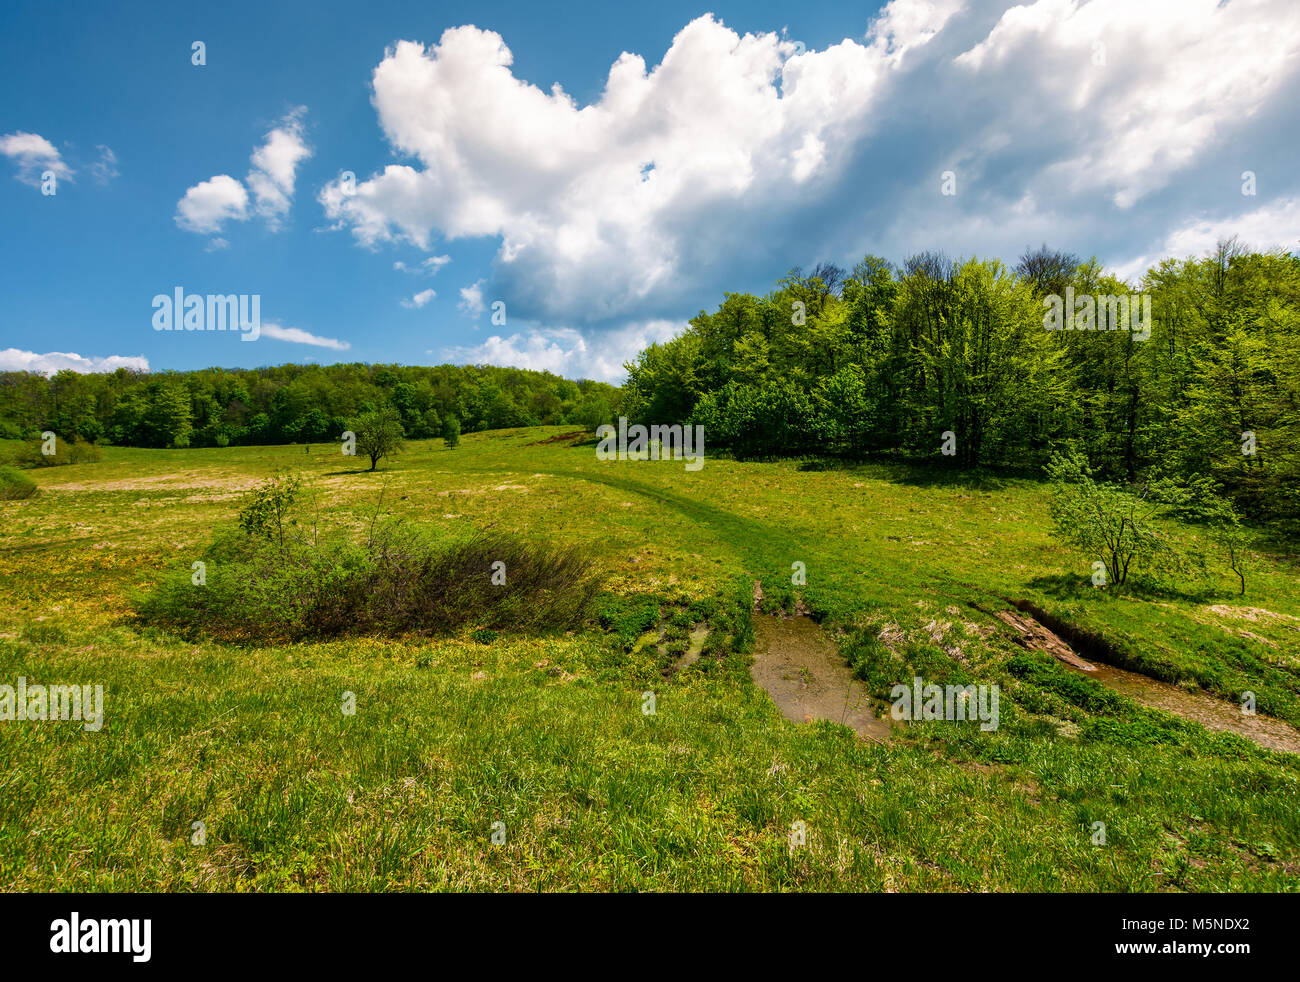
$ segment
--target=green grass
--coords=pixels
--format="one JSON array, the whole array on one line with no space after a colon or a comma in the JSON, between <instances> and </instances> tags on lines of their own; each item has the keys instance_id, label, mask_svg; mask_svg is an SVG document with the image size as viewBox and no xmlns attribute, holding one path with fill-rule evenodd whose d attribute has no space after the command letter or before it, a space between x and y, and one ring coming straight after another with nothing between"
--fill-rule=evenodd
<instances>
[{"instance_id":1,"label":"green grass","mask_svg":"<svg viewBox=\"0 0 1300 982\"><path fill-rule=\"evenodd\" d=\"M695 474L676 462L597 462L592 448L547 441L564 427L468 434L457 449L420 441L373 475L332 446L152 451L109 447L101 462L29 471L42 493L0 505L0 679L105 685L105 727L93 734L74 723L0 722L0 889L175 890L583 889L1124 890L1294 890L1300 879L1300 760L1146 709L1015 645L991 612L1009 598L1029 601L1104 640L1128 667L1234 698L1250 687L1263 710L1300 723L1299 594L1294 556L1264 556L1242 599L1230 574L1188 593L1110 595L1087 587L1090 561L1048 538L1045 488L1033 481L986 477L959 480L880 465L802 471L796 462L743 464L713 457ZM364 521L380 490L394 514L453 536L485 528L584 548L610 575L585 629L550 636L470 628L444 638L359 638L270 646L187 639L137 622L131 597L201 557L215 528L233 523L240 492L284 466L301 469L337 522ZM916 723L888 747L864 742L834 723L789 724L748 678L750 584L758 578L768 607L807 604L878 695L903 678L999 683L1003 692L1000 728ZM711 626L702 659L680 673L669 668L697 623ZM790 850L791 823L806 823L807 846ZM793 562L806 564L807 587L791 586ZM191 845L192 822L206 823L206 844ZM1106 823L1106 846L1092 846L1093 822ZM356 694L355 716L342 713L344 692ZM655 693L655 714L642 713L644 692ZM505 843L492 843L494 822L505 823Z\"/></svg>"}]
</instances>

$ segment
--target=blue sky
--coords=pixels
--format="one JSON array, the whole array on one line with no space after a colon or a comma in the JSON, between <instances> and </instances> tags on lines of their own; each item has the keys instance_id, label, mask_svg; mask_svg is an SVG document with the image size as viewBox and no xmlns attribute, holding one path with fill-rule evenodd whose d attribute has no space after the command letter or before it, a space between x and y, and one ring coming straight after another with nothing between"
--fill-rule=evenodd
<instances>
[{"instance_id":1,"label":"blue sky","mask_svg":"<svg viewBox=\"0 0 1300 982\"><path fill-rule=\"evenodd\" d=\"M923 247L1007 259L1040 242L1098 258L1136 283L1147 264L1164 255L1196 255L1233 232L1255 247L1296 246L1300 236L1300 174L1296 162L1300 12L1288 1L1037 0L1023 7L979 0L896 0L886 6L833 3L569 4L562 16L537 3L221 3L202 13L163 3L6 3L0 10L0 288L5 307L0 369L248 366L300 361L493 362L617 380L622 362L731 290L764 290L787 268L829 259L848 266L869 251L897 260ZM152 298L181 286L189 293L260 294L263 337L249 344L230 334L152 330ZM192 65L192 42L204 42L206 65ZM41 174L56 173L55 195L41 193ZM493 323L491 303L500 300L506 323Z\"/></svg>"}]
</instances>

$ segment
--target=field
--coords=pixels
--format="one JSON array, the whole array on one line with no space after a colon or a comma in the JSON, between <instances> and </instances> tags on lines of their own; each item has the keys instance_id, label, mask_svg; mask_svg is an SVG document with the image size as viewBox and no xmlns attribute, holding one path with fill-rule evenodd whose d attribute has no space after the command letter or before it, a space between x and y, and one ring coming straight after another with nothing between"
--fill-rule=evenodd
<instances>
[{"instance_id":1,"label":"field","mask_svg":"<svg viewBox=\"0 0 1300 982\"><path fill-rule=\"evenodd\" d=\"M1005 617L1015 601L1053 623L1084 654L1231 707L1252 691L1261 713L1300 727L1300 568L1278 549L1261 556L1242 598L1230 573L1193 594L1094 591L1087 558L1049 539L1045 487L1027 478L960 477L884 464L741 463L713 457L696 473L673 461L597 461L591 442L552 427L467 434L458 448L418 441L371 474L331 445L162 451L108 447L101 462L30 470L41 491L31 500L0 502L0 682L103 684L105 717L98 733L73 722L0 723L0 890L923 890L1150 891L1295 890L1300 883L1300 757L1145 706L1020 643ZM606 590L584 630L551 636L354 637L274 646L221 643L140 623L136 602L168 569L189 569L217 527L233 523L242 493L283 467L300 471L328 514L364 522L378 505L431 528L507 530L588 548L608 573ZM999 728L941 721L904 724L879 743L833 721L789 722L750 676L755 622L778 612L808 611L884 707L893 684L912 680L1000 685ZM806 568L806 586L791 583L796 562Z\"/></svg>"}]
</instances>

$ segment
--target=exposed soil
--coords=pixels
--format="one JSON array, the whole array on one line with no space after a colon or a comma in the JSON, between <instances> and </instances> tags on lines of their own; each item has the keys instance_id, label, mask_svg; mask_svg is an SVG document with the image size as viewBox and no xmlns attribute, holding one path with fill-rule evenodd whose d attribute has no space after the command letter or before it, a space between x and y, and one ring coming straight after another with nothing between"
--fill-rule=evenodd
<instances>
[{"instance_id":1,"label":"exposed soil","mask_svg":"<svg viewBox=\"0 0 1300 982\"><path fill-rule=\"evenodd\" d=\"M1220 699L1200 690L1192 691L1108 664L1085 660L1056 633L1028 615L1002 610L995 615L1016 631L1016 641L1028 648L1049 653L1075 670L1144 705L1171 713L1215 731L1236 733L1268 749L1300 754L1300 732L1282 720L1258 714L1247 716L1237 704Z\"/></svg>"},{"instance_id":2,"label":"exposed soil","mask_svg":"<svg viewBox=\"0 0 1300 982\"><path fill-rule=\"evenodd\" d=\"M786 719L796 722L828 720L850 726L862 737L877 742L885 742L892 733L891 720L876 717L874 700L843 659L835 642L809 617L801 615L790 617L770 616L755 612L753 619L756 645L751 675L755 683L767 691Z\"/></svg>"},{"instance_id":3,"label":"exposed soil","mask_svg":"<svg viewBox=\"0 0 1300 982\"><path fill-rule=\"evenodd\" d=\"M1205 607L1206 611L1222 617L1260 622L1281 621L1289 624L1300 623L1300 619L1292 615L1274 612L1261 608L1243 606L1235 607L1228 605L1218 604Z\"/></svg>"},{"instance_id":4,"label":"exposed soil","mask_svg":"<svg viewBox=\"0 0 1300 982\"><path fill-rule=\"evenodd\" d=\"M96 482L67 482L48 485L45 490L62 491L117 491L178 490L191 488L242 491L255 486L257 481L239 477L220 479L198 476L194 471L128 479L108 480Z\"/></svg>"},{"instance_id":5,"label":"exposed soil","mask_svg":"<svg viewBox=\"0 0 1300 982\"><path fill-rule=\"evenodd\" d=\"M1016 632L1015 641L1025 647L1045 652L1074 667L1086 672L1095 672L1095 666L1082 658L1057 635L1030 616L1006 610L998 610L995 616L1013 628Z\"/></svg>"},{"instance_id":6,"label":"exposed soil","mask_svg":"<svg viewBox=\"0 0 1300 982\"><path fill-rule=\"evenodd\" d=\"M577 442L594 435L586 430L577 430L555 435L549 438L526 444L528 446L535 446L568 442Z\"/></svg>"}]
</instances>

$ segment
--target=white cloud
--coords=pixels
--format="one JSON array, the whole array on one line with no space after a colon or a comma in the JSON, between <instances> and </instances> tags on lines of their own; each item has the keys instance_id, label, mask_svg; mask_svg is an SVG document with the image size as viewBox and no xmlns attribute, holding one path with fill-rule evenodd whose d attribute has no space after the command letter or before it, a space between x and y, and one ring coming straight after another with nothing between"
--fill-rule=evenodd
<instances>
[{"instance_id":1,"label":"white cloud","mask_svg":"<svg viewBox=\"0 0 1300 982\"><path fill-rule=\"evenodd\" d=\"M611 66L602 92L583 106L556 85L547 90L514 75L512 52L499 34L469 26L451 28L432 46L403 40L389 49L374 71L372 101L390 147L403 157L345 193L336 180L319 193L328 217L367 247L406 241L426 250L435 238L496 237L500 242L487 290L528 321L602 326L685 314L719 301L721 289L760 289L788 267L828 259L850 263L868 251L899 259L921 247L1010 258L1041 241L1107 260L1126 259L1174 234L1189 213L1222 214L1241 169L1286 158L1300 87L1300 7L1291 0L1037 0L1014 7L1001 0L892 0L864 36L808 52L776 33L739 34L708 15L683 26L657 66L625 51ZM1282 196L1300 193L1294 170L1272 166L1270 189ZM957 172L958 195L940 196L940 173Z\"/></svg>"},{"instance_id":2,"label":"white cloud","mask_svg":"<svg viewBox=\"0 0 1300 982\"><path fill-rule=\"evenodd\" d=\"M248 195L242 183L223 173L189 188L182 199L178 202L175 222L183 229L202 234L218 233L226 221L245 221L248 216Z\"/></svg>"},{"instance_id":3,"label":"white cloud","mask_svg":"<svg viewBox=\"0 0 1300 982\"><path fill-rule=\"evenodd\" d=\"M485 309L482 288L485 280L480 280L471 285L461 288L459 292L461 297L458 308L467 314L476 317L482 314Z\"/></svg>"},{"instance_id":4,"label":"white cloud","mask_svg":"<svg viewBox=\"0 0 1300 982\"><path fill-rule=\"evenodd\" d=\"M434 276L445 265L451 262L451 257L446 255L428 257L415 267L408 266L404 261L396 261L393 266L393 270L419 275Z\"/></svg>"},{"instance_id":5,"label":"white cloud","mask_svg":"<svg viewBox=\"0 0 1300 982\"><path fill-rule=\"evenodd\" d=\"M10 158L17 166L16 178L23 183L40 188L43 172L52 171L58 180L69 180L75 172L62 160L60 152L47 140L38 134L19 131L0 137L0 153Z\"/></svg>"},{"instance_id":6,"label":"white cloud","mask_svg":"<svg viewBox=\"0 0 1300 982\"><path fill-rule=\"evenodd\" d=\"M1266 0L1146 0L1138 5L1127 0L1040 0L1007 10L986 37L954 60L974 85L983 77L1007 82L1022 79L1026 85L1005 87L1008 100L997 105L997 116L1033 115L1043 123L1068 120L1076 130L1071 148L1042 175L1070 189L1104 188L1118 207L1127 208L1168 181L1223 135L1224 127L1255 114L1286 81L1300 52L1300 5Z\"/></svg>"},{"instance_id":7,"label":"white cloud","mask_svg":"<svg viewBox=\"0 0 1300 982\"><path fill-rule=\"evenodd\" d=\"M1143 255L1118 265L1115 274L1122 279L1136 281L1152 266L1164 258L1187 259L1211 254L1219 241L1238 236L1241 244L1263 251L1281 247L1293 251L1300 251L1300 197L1292 197L1262 206L1244 214L1218 218L1199 218L1169 232L1158 252Z\"/></svg>"},{"instance_id":8,"label":"white cloud","mask_svg":"<svg viewBox=\"0 0 1300 982\"><path fill-rule=\"evenodd\" d=\"M296 327L285 327L273 322L262 322L260 329L261 336L272 339L342 351L350 349L350 343L335 339L315 335Z\"/></svg>"},{"instance_id":9,"label":"white cloud","mask_svg":"<svg viewBox=\"0 0 1300 982\"><path fill-rule=\"evenodd\" d=\"M301 161L310 157L313 152L304 140L302 120L307 108L299 107L284 117L280 124L268 132L265 143L254 151L251 158L253 168L246 179L247 185L254 195L256 212L273 228L277 228L290 207L294 191L297 168Z\"/></svg>"},{"instance_id":10,"label":"white cloud","mask_svg":"<svg viewBox=\"0 0 1300 982\"><path fill-rule=\"evenodd\" d=\"M623 366L649 344L665 341L686 329L685 322L651 321L626 326L616 331L604 332L596 337L587 337L572 328L536 329L506 337L492 336L479 345L470 347L451 347L443 350L442 357L461 364L488 364L545 371L571 378L591 378L599 381L620 382L626 374Z\"/></svg>"},{"instance_id":11,"label":"white cloud","mask_svg":"<svg viewBox=\"0 0 1300 982\"><path fill-rule=\"evenodd\" d=\"M434 289L427 289L417 293L408 300L404 299L400 302L401 306L411 309L416 309L421 308L436 296Z\"/></svg>"},{"instance_id":12,"label":"white cloud","mask_svg":"<svg viewBox=\"0 0 1300 982\"><path fill-rule=\"evenodd\" d=\"M222 174L189 188L178 204L175 222L183 229L202 234L218 234L227 221L244 221L249 217L250 189L252 209L273 230L278 229L292 202L298 164L313 154L303 138L302 116L306 113L305 107L298 107L283 118L279 124L268 132L264 143L253 151L250 159L253 166L246 179L247 188L232 176Z\"/></svg>"},{"instance_id":13,"label":"white cloud","mask_svg":"<svg viewBox=\"0 0 1300 982\"><path fill-rule=\"evenodd\" d=\"M426 249L435 229L447 237L501 236L497 270L510 278L512 298L539 317L593 319L625 315L651 292L674 289L673 279L694 271L719 244L719 235L700 232L724 211L772 198L777 212L788 209L791 187L834 169L842 157L844 127L863 119L886 57L852 41L794 59L795 44L773 33L741 37L708 15L683 27L659 66L648 72L642 57L625 53L612 65L601 99L582 109L557 86L549 94L514 77L511 53L499 35L472 27L452 28L435 47L400 41L374 72L374 102L386 136L396 150L417 157L423 168L392 164L347 195L337 181L320 194L329 218L350 225L362 245L403 239Z\"/></svg>"},{"instance_id":14,"label":"white cloud","mask_svg":"<svg viewBox=\"0 0 1300 982\"><path fill-rule=\"evenodd\" d=\"M14 348L0 350L0 371L25 371L50 375L67 368L80 373L106 373L115 371L119 368L143 372L149 372L149 362L144 356L128 356L84 357L76 353L52 352L41 354Z\"/></svg>"},{"instance_id":15,"label":"white cloud","mask_svg":"<svg viewBox=\"0 0 1300 982\"><path fill-rule=\"evenodd\" d=\"M915 0L906 3L895 0L883 8L872 24L869 32L876 50L887 52L893 65L901 62L907 51L925 45L936 35L953 16L964 8L963 0Z\"/></svg>"}]
</instances>

